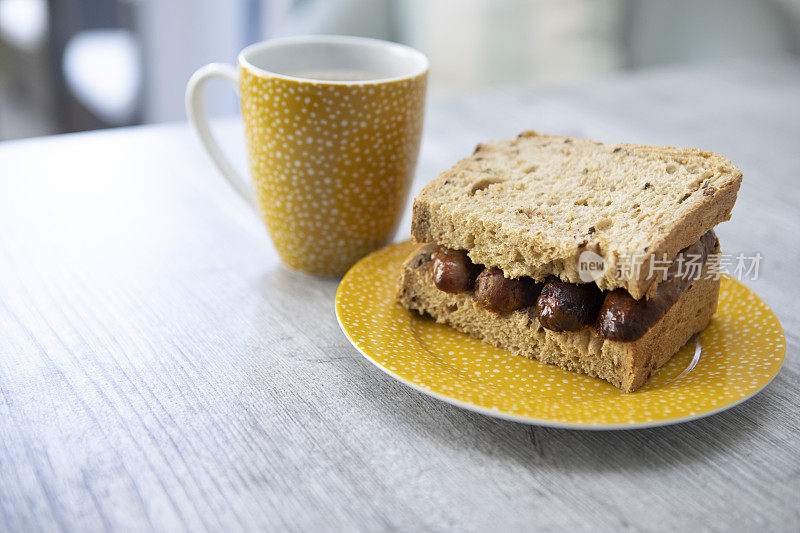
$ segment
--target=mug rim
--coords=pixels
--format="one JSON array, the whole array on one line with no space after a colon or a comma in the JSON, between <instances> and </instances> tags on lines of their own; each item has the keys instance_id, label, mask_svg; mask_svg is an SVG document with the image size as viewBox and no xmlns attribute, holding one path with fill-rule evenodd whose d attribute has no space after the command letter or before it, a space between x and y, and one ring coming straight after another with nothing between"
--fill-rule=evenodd
<instances>
[{"instance_id":1,"label":"mug rim","mask_svg":"<svg viewBox=\"0 0 800 533\"><path fill-rule=\"evenodd\" d=\"M240 66L254 73L265 76L300 82L337 85L360 85L381 84L415 78L428 72L430 63L426 55L407 45L379 39L341 35L306 35L276 38L258 42L247 46L238 55L237 60ZM296 43L341 43L378 46L387 50L393 50L410 55L419 61L420 67L405 75L364 80L330 80L300 77L283 74L256 66L248 59L250 55L275 46Z\"/></svg>"}]
</instances>

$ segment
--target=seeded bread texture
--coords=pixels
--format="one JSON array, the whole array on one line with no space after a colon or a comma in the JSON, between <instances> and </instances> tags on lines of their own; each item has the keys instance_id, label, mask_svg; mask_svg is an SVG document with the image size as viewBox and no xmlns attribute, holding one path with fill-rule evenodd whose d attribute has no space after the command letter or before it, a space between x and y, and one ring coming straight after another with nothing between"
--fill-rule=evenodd
<instances>
[{"instance_id":1,"label":"seeded bread texture","mask_svg":"<svg viewBox=\"0 0 800 533\"><path fill-rule=\"evenodd\" d=\"M428 270L433 245L422 245L413 252L403 265L397 296L398 302L406 308L433 317L437 322L446 323L458 330L513 353L606 380L625 392L631 392L641 387L656 370L663 365L696 333L705 328L716 309L720 281L704 279L709 269L709 262L704 265L700 279L695 280L663 317L639 339L633 342L618 342L600 338L590 328L577 332L552 332L541 327L534 307L497 315L474 304L471 293L451 294L438 290L431 280ZM719 246L711 253L719 254Z\"/></svg>"},{"instance_id":2,"label":"seeded bread texture","mask_svg":"<svg viewBox=\"0 0 800 533\"><path fill-rule=\"evenodd\" d=\"M515 139L478 145L474 154L434 179L413 202L412 235L418 243L433 242L452 248L467 250L474 263L501 268L507 277L530 276L539 281L552 274L572 283L580 282L578 259L585 249L601 255L606 263L605 276L595 280L600 289L626 288L635 299L652 296L663 271L649 267L654 259L671 261L681 249L696 242L704 232L730 218L743 173L727 158L706 151L622 144L612 145L560 136L524 132ZM642 266L620 277L615 272L624 259L634 257Z\"/></svg>"}]
</instances>

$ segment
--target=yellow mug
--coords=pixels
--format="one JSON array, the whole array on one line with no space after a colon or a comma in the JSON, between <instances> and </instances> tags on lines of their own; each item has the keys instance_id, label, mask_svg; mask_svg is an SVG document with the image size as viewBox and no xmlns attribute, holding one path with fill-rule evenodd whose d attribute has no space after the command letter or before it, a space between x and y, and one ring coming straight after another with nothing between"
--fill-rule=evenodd
<instances>
[{"instance_id":1,"label":"yellow mug","mask_svg":"<svg viewBox=\"0 0 800 533\"><path fill-rule=\"evenodd\" d=\"M361 257L388 242L394 234L406 202L419 151L423 121L428 61L423 54L406 46L378 40L343 36L307 36L266 41L246 47L238 56L238 69L226 64L210 64L196 71L188 83L186 94L187 114L208 154L229 183L254 208L261 213L282 261L290 268L313 274L340 275ZM253 188L238 175L211 135L202 99L203 85L213 77L226 79L238 86Z\"/></svg>"}]
</instances>

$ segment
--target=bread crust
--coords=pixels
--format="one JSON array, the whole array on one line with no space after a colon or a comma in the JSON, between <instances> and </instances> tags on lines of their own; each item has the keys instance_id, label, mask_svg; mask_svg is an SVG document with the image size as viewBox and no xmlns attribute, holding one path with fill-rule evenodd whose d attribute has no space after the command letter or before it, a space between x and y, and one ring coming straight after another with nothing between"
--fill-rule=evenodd
<instances>
[{"instance_id":1,"label":"bread crust","mask_svg":"<svg viewBox=\"0 0 800 533\"><path fill-rule=\"evenodd\" d=\"M412 235L417 242L435 242L451 248L466 249L474 263L498 267L509 277L529 276L539 281L552 274L572 283L581 282L577 263L582 252L589 249L603 257L607 266L605 276L595 281L602 290L624 288L636 299L653 296L663 272L649 267L656 260L672 261L680 250L696 242L705 232L730 218L743 173L727 158L707 151L627 144L607 145L593 141L524 131L518 138L479 145L475 153L434 179L413 202ZM623 259L635 256L642 266L621 277L616 272Z\"/></svg>"},{"instance_id":2,"label":"bread crust","mask_svg":"<svg viewBox=\"0 0 800 533\"><path fill-rule=\"evenodd\" d=\"M663 365L696 333L705 328L716 310L720 281L705 278L713 261L718 261L719 245L715 249L702 270L701 277L694 281L662 318L639 339L632 342L619 342L601 338L590 328L577 332L554 332L541 328L534 307L496 315L475 305L471 293L451 294L438 290L430 279L428 266L434 245L428 244L417 247L403 264L396 298L405 308L432 316L437 322L446 323L458 330L513 353L606 380L625 392L632 392L641 387L654 372Z\"/></svg>"}]
</instances>

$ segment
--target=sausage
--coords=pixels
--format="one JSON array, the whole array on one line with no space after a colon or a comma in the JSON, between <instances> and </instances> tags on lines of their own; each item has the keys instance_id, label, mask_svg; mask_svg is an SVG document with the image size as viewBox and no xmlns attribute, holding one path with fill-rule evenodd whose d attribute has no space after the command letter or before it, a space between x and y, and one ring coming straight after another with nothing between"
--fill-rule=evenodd
<instances>
[{"instance_id":1,"label":"sausage","mask_svg":"<svg viewBox=\"0 0 800 533\"><path fill-rule=\"evenodd\" d=\"M429 271L434 283L439 290L450 293L466 292L472 290L476 278L482 267L472 264L465 250L454 250L438 245L431 254L431 261L429 265Z\"/></svg>"},{"instance_id":2,"label":"sausage","mask_svg":"<svg viewBox=\"0 0 800 533\"><path fill-rule=\"evenodd\" d=\"M617 289L608 293L605 298L598 317L597 330L598 335L606 339L623 342L631 342L638 339L652 327L674 303L677 299L676 293L672 291L667 291L648 299L643 298L639 300L634 299L626 289Z\"/></svg>"},{"instance_id":3,"label":"sausage","mask_svg":"<svg viewBox=\"0 0 800 533\"><path fill-rule=\"evenodd\" d=\"M606 339L623 342L631 342L639 339L675 304L682 294L691 284L699 273L686 271L683 275L678 275L678 264L694 255L699 256L698 265L704 264L709 254L715 247L717 240L714 230L709 230L694 244L681 250L667 272L665 279L659 283L657 290L651 298L636 300L624 289L616 289L606 295L598 317L597 326L597 334Z\"/></svg>"},{"instance_id":4,"label":"sausage","mask_svg":"<svg viewBox=\"0 0 800 533\"><path fill-rule=\"evenodd\" d=\"M541 289L542 285L527 277L516 279L505 278L501 270L496 267L483 270L478 276L475 283L474 299L477 305L492 312L499 313L505 313L534 305Z\"/></svg>"},{"instance_id":5,"label":"sausage","mask_svg":"<svg viewBox=\"0 0 800 533\"><path fill-rule=\"evenodd\" d=\"M594 283L574 284L566 282L554 277L550 277L545 284L537 301L537 310L540 323L544 328L554 331L579 331L594 323L603 302L603 293Z\"/></svg>"},{"instance_id":6,"label":"sausage","mask_svg":"<svg viewBox=\"0 0 800 533\"><path fill-rule=\"evenodd\" d=\"M657 293L667 289L675 291L680 294L689 286L700 273L700 269L706 261L708 256L715 247L717 240L714 230L709 230L695 243L681 250L678 254L668 270L664 281L658 286ZM688 261L690 260L694 261L695 268L689 268ZM678 264L683 263L683 272L678 273ZM673 285L666 284L665 281L672 281Z\"/></svg>"}]
</instances>

